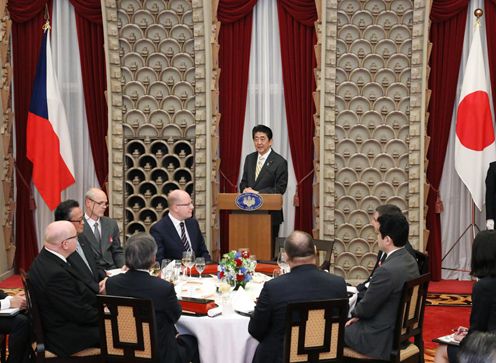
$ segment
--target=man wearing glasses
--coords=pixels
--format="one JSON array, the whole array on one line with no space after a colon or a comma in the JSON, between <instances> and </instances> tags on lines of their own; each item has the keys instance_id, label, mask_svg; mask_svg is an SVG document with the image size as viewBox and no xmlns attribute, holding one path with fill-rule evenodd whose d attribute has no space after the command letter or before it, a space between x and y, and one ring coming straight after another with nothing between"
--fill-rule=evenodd
<instances>
[{"instance_id":1,"label":"man wearing glasses","mask_svg":"<svg viewBox=\"0 0 496 363\"><path fill-rule=\"evenodd\" d=\"M84 227L83 234L89 242L95 255L96 262L98 267L107 270L118 268L124 266L124 253L120 241L118 224L114 220L108 217L104 216L105 211L108 205L108 200L106 195L100 188L90 188L85 196L85 204Z\"/></svg>"},{"instance_id":2,"label":"man wearing glasses","mask_svg":"<svg viewBox=\"0 0 496 363\"><path fill-rule=\"evenodd\" d=\"M76 250L77 234L75 227L69 221L57 221L48 225L45 231L45 240L44 247L31 265L29 276L32 288L31 293L38 303L46 341L46 349L61 357L67 357L86 348L99 346L98 319L96 294L88 287L66 259Z\"/></svg>"},{"instance_id":3,"label":"man wearing glasses","mask_svg":"<svg viewBox=\"0 0 496 363\"><path fill-rule=\"evenodd\" d=\"M71 222L76 229L78 236L76 248L76 251L69 256L68 260L74 268L84 280L92 289L96 293L100 293L99 282L106 277L105 271L97 266L95 258L95 254L90 243L83 234L84 224L84 216L79 204L76 200L69 199L60 203L55 210L54 215L55 221L64 220Z\"/></svg>"},{"instance_id":4,"label":"man wearing glasses","mask_svg":"<svg viewBox=\"0 0 496 363\"><path fill-rule=\"evenodd\" d=\"M192 217L194 207L190 195L186 192L182 190L174 190L169 193L167 198L169 213L151 227L150 232L157 244L157 252L156 259L159 263L164 259L181 259L184 251L193 251L196 257L204 257L206 261L210 261L211 257L207 248L197 220Z\"/></svg>"}]
</instances>

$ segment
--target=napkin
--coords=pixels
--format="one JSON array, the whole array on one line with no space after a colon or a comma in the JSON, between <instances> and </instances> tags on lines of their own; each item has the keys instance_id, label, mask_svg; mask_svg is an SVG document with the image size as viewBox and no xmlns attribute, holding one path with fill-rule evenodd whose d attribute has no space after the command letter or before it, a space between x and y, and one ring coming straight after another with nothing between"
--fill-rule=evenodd
<instances>
[{"instance_id":1,"label":"napkin","mask_svg":"<svg viewBox=\"0 0 496 363\"><path fill-rule=\"evenodd\" d=\"M240 287L238 290L233 292L232 295L232 301L233 309L236 311L247 314L253 311L255 307L255 304L253 300L247 293L243 287Z\"/></svg>"}]
</instances>

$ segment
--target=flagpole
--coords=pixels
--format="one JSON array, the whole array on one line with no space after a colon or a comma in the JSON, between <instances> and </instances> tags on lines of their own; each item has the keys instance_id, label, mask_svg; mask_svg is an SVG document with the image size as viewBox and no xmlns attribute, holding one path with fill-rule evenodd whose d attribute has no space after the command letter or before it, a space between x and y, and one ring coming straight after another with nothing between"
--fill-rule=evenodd
<instances>
[{"instance_id":1,"label":"flagpole","mask_svg":"<svg viewBox=\"0 0 496 363\"><path fill-rule=\"evenodd\" d=\"M476 232L475 230L480 231L479 227L475 223L475 210L476 204L474 200L474 195L470 183L467 183L467 179L472 182L473 181L466 177L466 174L460 172L459 168L457 166L456 159L457 155L456 150L457 145L455 145L455 168L463 182L470 192L472 204L471 217L470 223L460 236L451 247L444 255L441 259L442 263L449 254L458 244L468 231L471 229L470 235L472 244L475 238ZM464 93L464 91L467 74L465 74L463 79L462 90L463 97L470 96L470 93L481 89L481 88L477 87L474 88L472 83L468 87L468 92ZM483 13L482 9L478 8L474 12L474 16L477 18L475 22L477 28L477 32L480 32L479 28L480 26L480 18L482 17ZM458 105L457 126L459 121L464 121L463 118L468 119L466 114L460 119L460 102ZM469 66L471 60L473 43L470 47L469 56L466 72L471 70ZM484 150L484 148L490 146L484 144L480 149L474 148L477 150ZM494 131L492 124L492 119L490 119L490 123L493 135ZM476 43L480 46L480 33L477 33L479 43ZM483 202L477 199L479 203L478 206L482 207ZM441 265L441 269L456 270L451 268L443 268ZM483 87L482 90L487 91L486 87ZM494 134L491 142L494 143ZM457 137L460 137L457 131ZM477 50L482 53L481 49ZM483 73L484 69L482 69ZM464 112L466 112L465 108Z\"/></svg>"}]
</instances>

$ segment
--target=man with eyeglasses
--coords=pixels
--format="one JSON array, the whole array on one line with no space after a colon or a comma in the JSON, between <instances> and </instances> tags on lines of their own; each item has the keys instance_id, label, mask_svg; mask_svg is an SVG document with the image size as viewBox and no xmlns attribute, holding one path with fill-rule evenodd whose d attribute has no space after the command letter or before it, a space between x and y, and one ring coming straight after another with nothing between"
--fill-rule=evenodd
<instances>
[{"instance_id":1,"label":"man with eyeglasses","mask_svg":"<svg viewBox=\"0 0 496 363\"><path fill-rule=\"evenodd\" d=\"M78 236L77 240L76 251L69 256L68 260L84 280L86 284L90 286L95 293L99 293L100 289L99 282L106 277L105 271L97 266L95 258L95 252L93 252L91 244L83 234L84 224L84 220L83 213L77 201L70 199L60 203L55 210L54 215L55 221L63 220L71 222L76 229Z\"/></svg>"},{"instance_id":2,"label":"man with eyeglasses","mask_svg":"<svg viewBox=\"0 0 496 363\"><path fill-rule=\"evenodd\" d=\"M57 355L64 358L87 348L99 346L98 318L96 294L85 283L81 278L79 273L74 269L68 261L68 257L75 252L77 243L77 235L76 228L69 221L57 221L48 225L45 231L45 240L44 247L31 265L29 272L29 277L32 289L31 293L37 302L40 312L46 343L46 349Z\"/></svg>"},{"instance_id":3,"label":"man with eyeglasses","mask_svg":"<svg viewBox=\"0 0 496 363\"><path fill-rule=\"evenodd\" d=\"M174 190L169 193L167 199L169 211L163 218L152 226L150 232L157 244L157 252L156 259L159 263L164 259L182 259L183 252L190 250L194 252L196 257L204 257L206 261L210 261L211 257L207 248L197 220L192 217L194 207L190 195L186 192L182 190Z\"/></svg>"},{"instance_id":4,"label":"man with eyeglasses","mask_svg":"<svg viewBox=\"0 0 496 363\"><path fill-rule=\"evenodd\" d=\"M109 270L122 267L124 264L124 253L120 241L120 235L118 226L115 220L108 217L104 216L105 211L108 205L107 195L100 188L90 188L85 195L85 209L83 234L89 242L95 255L97 266L105 270Z\"/></svg>"}]
</instances>

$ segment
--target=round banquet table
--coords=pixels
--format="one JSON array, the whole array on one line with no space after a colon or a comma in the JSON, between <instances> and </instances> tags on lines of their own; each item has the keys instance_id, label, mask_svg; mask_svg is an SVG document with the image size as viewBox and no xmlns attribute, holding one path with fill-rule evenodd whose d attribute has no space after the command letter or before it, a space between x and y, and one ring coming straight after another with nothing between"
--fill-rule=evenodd
<instances>
[{"instance_id":1,"label":"round banquet table","mask_svg":"<svg viewBox=\"0 0 496 363\"><path fill-rule=\"evenodd\" d=\"M234 363L251 363L257 346L260 343L248 333L248 328L249 318L235 313L226 315L220 315L213 318L206 316L201 317L182 315L176 324L176 326L180 334L190 334L197 337L201 363L216 363L226 361Z\"/></svg>"}]
</instances>

